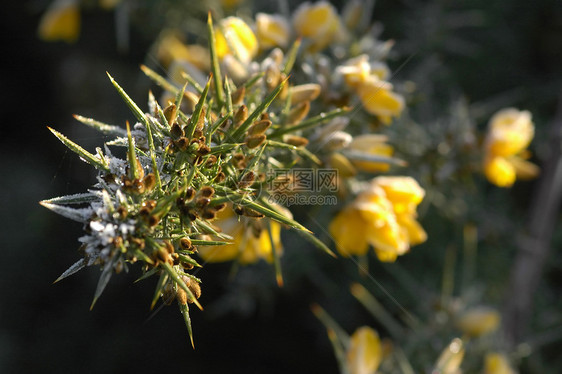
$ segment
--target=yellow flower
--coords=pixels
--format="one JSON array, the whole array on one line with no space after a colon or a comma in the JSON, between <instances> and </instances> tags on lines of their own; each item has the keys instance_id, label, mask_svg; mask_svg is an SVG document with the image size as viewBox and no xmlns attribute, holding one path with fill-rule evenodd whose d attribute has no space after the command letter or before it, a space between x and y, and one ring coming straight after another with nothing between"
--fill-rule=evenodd
<instances>
[{"instance_id":1,"label":"yellow flower","mask_svg":"<svg viewBox=\"0 0 562 374\"><path fill-rule=\"evenodd\" d=\"M456 322L457 327L464 333L471 337L478 337L497 330L500 323L500 313L494 309L486 307L476 307L461 314Z\"/></svg>"},{"instance_id":2,"label":"yellow flower","mask_svg":"<svg viewBox=\"0 0 562 374\"><path fill-rule=\"evenodd\" d=\"M329 226L329 230L335 241L337 249L343 256L348 257L352 255L363 255L367 253L369 244L367 238L369 227L369 222L364 219L356 208L352 206L348 206L343 209L331 222Z\"/></svg>"},{"instance_id":3,"label":"yellow flower","mask_svg":"<svg viewBox=\"0 0 562 374\"><path fill-rule=\"evenodd\" d=\"M58 0L53 3L42 17L40 21L38 32L40 38L47 41L63 40L69 43L75 42L78 38L80 31L80 14L78 4L72 0Z\"/></svg>"},{"instance_id":4,"label":"yellow flower","mask_svg":"<svg viewBox=\"0 0 562 374\"><path fill-rule=\"evenodd\" d=\"M369 327L365 326L356 330L351 337L349 349L347 350L346 357L347 366L350 374L374 374L380 364L382 357L382 351L380 339L376 331Z\"/></svg>"},{"instance_id":5,"label":"yellow flower","mask_svg":"<svg viewBox=\"0 0 562 374\"><path fill-rule=\"evenodd\" d=\"M122 0L99 0L99 3L102 8L106 10L110 10L116 7Z\"/></svg>"},{"instance_id":6,"label":"yellow flower","mask_svg":"<svg viewBox=\"0 0 562 374\"><path fill-rule=\"evenodd\" d=\"M391 157L394 151L393 147L387 144L386 141L388 140L386 136L371 134L365 134L363 135L355 136L350 144L349 143L348 149L362 153L379 156ZM389 170L390 166L388 163L352 160L353 165L360 170L368 172L384 172Z\"/></svg>"},{"instance_id":7,"label":"yellow flower","mask_svg":"<svg viewBox=\"0 0 562 374\"><path fill-rule=\"evenodd\" d=\"M342 29L340 20L336 10L331 4L326 1L320 1L312 5L310 2L304 2L298 7L293 15L293 25L298 35L308 38L312 42L311 49L317 51L322 49L335 40L340 29Z\"/></svg>"},{"instance_id":8,"label":"yellow flower","mask_svg":"<svg viewBox=\"0 0 562 374\"><path fill-rule=\"evenodd\" d=\"M245 0L220 0L222 7L227 8L232 8L240 4Z\"/></svg>"},{"instance_id":9,"label":"yellow flower","mask_svg":"<svg viewBox=\"0 0 562 374\"><path fill-rule=\"evenodd\" d=\"M455 338L443 351L439 357L435 365L435 370L431 372L434 372L444 374L461 374L460 366L463 360L465 351L463 343L461 339Z\"/></svg>"},{"instance_id":10,"label":"yellow flower","mask_svg":"<svg viewBox=\"0 0 562 374\"><path fill-rule=\"evenodd\" d=\"M256 34L259 44L260 49L268 49L276 47L286 47L289 41L290 31L288 23L286 19L279 15L271 15L263 13L258 13L256 16Z\"/></svg>"},{"instance_id":11,"label":"yellow flower","mask_svg":"<svg viewBox=\"0 0 562 374\"><path fill-rule=\"evenodd\" d=\"M415 213L416 208L422 201L425 195L424 189L418 184L416 180L411 177L388 176L381 176L375 178L371 181L371 185L380 187L384 190L387 198L393 205L394 210L398 214L411 214Z\"/></svg>"},{"instance_id":12,"label":"yellow flower","mask_svg":"<svg viewBox=\"0 0 562 374\"><path fill-rule=\"evenodd\" d=\"M485 356L484 365L484 374L514 374L516 373L511 367L507 359L503 354L497 353L489 353Z\"/></svg>"},{"instance_id":13,"label":"yellow flower","mask_svg":"<svg viewBox=\"0 0 562 374\"><path fill-rule=\"evenodd\" d=\"M508 108L498 111L490 120L487 139L488 150L490 154L494 156L510 156L518 154L526 148L530 143L534 135L534 125L532 121L530 112L526 111L520 111L514 108Z\"/></svg>"},{"instance_id":14,"label":"yellow flower","mask_svg":"<svg viewBox=\"0 0 562 374\"><path fill-rule=\"evenodd\" d=\"M353 88L355 88L369 80L369 76L373 75L382 80L386 79L390 73L388 67L382 62L370 63L368 55L364 54L348 60L344 65L338 67L337 70L343 77L346 84Z\"/></svg>"},{"instance_id":15,"label":"yellow flower","mask_svg":"<svg viewBox=\"0 0 562 374\"><path fill-rule=\"evenodd\" d=\"M392 117L396 117L400 115L405 105L403 97L396 93L392 92L392 86L390 83L383 81L376 75L370 75L365 81L358 85L357 89L357 93L365 110L369 113L375 115L385 124L390 124Z\"/></svg>"},{"instance_id":16,"label":"yellow flower","mask_svg":"<svg viewBox=\"0 0 562 374\"><path fill-rule=\"evenodd\" d=\"M210 55L207 48L197 45L187 45L182 42L175 32L171 31L163 34L158 43L156 53L159 61L166 67L170 66L173 62L180 61L188 62L203 71L210 71Z\"/></svg>"},{"instance_id":17,"label":"yellow flower","mask_svg":"<svg viewBox=\"0 0 562 374\"><path fill-rule=\"evenodd\" d=\"M485 159L484 166L484 172L486 177L489 181L497 186L502 187L511 187L516 179L516 172L515 168L506 158L502 157L490 157Z\"/></svg>"},{"instance_id":18,"label":"yellow flower","mask_svg":"<svg viewBox=\"0 0 562 374\"><path fill-rule=\"evenodd\" d=\"M228 55L234 55L241 61L244 63L249 63L256 55L258 51L258 42L255 35L250 27L241 18L231 16L224 19L219 22L218 26L215 31L217 55L221 60Z\"/></svg>"},{"instance_id":19,"label":"yellow flower","mask_svg":"<svg viewBox=\"0 0 562 374\"><path fill-rule=\"evenodd\" d=\"M537 166L525 160L529 157L529 153L526 149L530 143L534 135L534 125L531 119L531 114L527 111L522 111L513 108L509 108L498 111L490 120L485 144L484 173L487 179L492 183L500 187L511 187L517 178L524 179L530 179L536 177L540 171Z\"/></svg>"},{"instance_id":20,"label":"yellow flower","mask_svg":"<svg viewBox=\"0 0 562 374\"><path fill-rule=\"evenodd\" d=\"M265 218L259 219L250 218L236 215L230 207L218 213L218 219L215 223L223 232L234 237L231 244L216 246L200 246L198 250L199 255L207 262L222 262L234 260L238 260L243 265L254 263L262 259L271 263L273 260L273 255L272 240L277 251L282 252L282 246L280 238L281 230L281 225L277 222ZM271 238L267 225L269 224L271 228Z\"/></svg>"},{"instance_id":21,"label":"yellow flower","mask_svg":"<svg viewBox=\"0 0 562 374\"><path fill-rule=\"evenodd\" d=\"M344 256L363 255L367 253L369 245L373 246L376 254L380 261L389 262L395 261L397 257L408 252L411 246L421 243L427 239L427 235L415 218L415 209L424 195L424 190L410 177L378 177L373 180L369 188L358 195L356 199L342 210L332 221L329 226L329 230L335 241L337 250Z\"/></svg>"}]
</instances>

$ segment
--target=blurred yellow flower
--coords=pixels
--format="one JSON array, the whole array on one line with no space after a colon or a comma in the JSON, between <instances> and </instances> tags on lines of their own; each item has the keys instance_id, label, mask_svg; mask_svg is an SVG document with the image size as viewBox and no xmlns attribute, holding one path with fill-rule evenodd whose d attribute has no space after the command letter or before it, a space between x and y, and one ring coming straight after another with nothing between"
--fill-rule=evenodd
<instances>
[{"instance_id":1,"label":"blurred yellow flower","mask_svg":"<svg viewBox=\"0 0 562 374\"><path fill-rule=\"evenodd\" d=\"M281 234L281 225L277 222L264 218L258 219L245 217L236 215L230 207L218 213L216 222L214 222L223 232L233 237L232 244L217 246L200 246L198 252L201 258L208 262L222 262L234 260L238 260L241 264L245 265L257 262L262 258L268 262L273 262L273 255L272 240L276 250L280 253L282 249L280 234ZM271 228L271 238L267 225L269 224Z\"/></svg>"},{"instance_id":2,"label":"blurred yellow flower","mask_svg":"<svg viewBox=\"0 0 562 374\"><path fill-rule=\"evenodd\" d=\"M348 149L369 155L374 155L378 156L391 157L395 151L392 146L386 143L388 139L386 136L373 134L363 134L365 135L354 136L352 142L348 145ZM370 172L385 172L389 170L390 166L388 163L369 161L352 160L352 164L357 168L363 171Z\"/></svg>"},{"instance_id":3,"label":"blurred yellow flower","mask_svg":"<svg viewBox=\"0 0 562 374\"><path fill-rule=\"evenodd\" d=\"M76 41L80 33L80 14L79 7L76 1L70 0L57 0L51 4L51 5L41 18L39 25L38 32L39 37L46 41L51 41L62 40L71 43Z\"/></svg>"},{"instance_id":4,"label":"blurred yellow flower","mask_svg":"<svg viewBox=\"0 0 562 374\"><path fill-rule=\"evenodd\" d=\"M289 44L290 30L289 25L286 19L279 15L271 15L263 13L258 13L256 16L256 34L259 44L259 48L263 50L278 47L285 47Z\"/></svg>"},{"instance_id":5,"label":"blurred yellow flower","mask_svg":"<svg viewBox=\"0 0 562 374\"><path fill-rule=\"evenodd\" d=\"M355 88L369 80L369 78L372 74L381 80L385 80L388 76L390 72L387 66L383 62L371 63L370 64L368 55L363 54L349 60L344 64L338 67L337 70L343 77L346 84L353 88Z\"/></svg>"},{"instance_id":6,"label":"blurred yellow flower","mask_svg":"<svg viewBox=\"0 0 562 374\"><path fill-rule=\"evenodd\" d=\"M217 54L220 60L229 55L233 55L244 63L249 63L256 55L258 51L258 42L254 33L248 24L238 17L231 16L224 19L219 22L218 26L215 30L216 44Z\"/></svg>"},{"instance_id":7,"label":"blurred yellow flower","mask_svg":"<svg viewBox=\"0 0 562 374\"><path fill-rule=\"evenodd\" d=\"M328 1L320 1L313 4L306 2L302 3L295 11L293 15L293 25L298 35L310 39L311 43L311 50L316 51L321 50L336 39L338 32L342 29L340 19L335 8Z\"/></svg>"},{"instance_id":8,"label":"blurred yellow flower","mask_svg":"<svg viewBox=\"0 0 562 374\"><path fill-rule=\"evenodd\" d=\"M232 8L236 6L237 6L243 2L245 1L243 0L220 0L222 7L227 8Z\"/></svg>"},{"instance_id":9,"label":"blurred yellow flower","mask_svg":"<svg viewBox=\"0 0 562 374\"><path fill-rule=\"evenodd\" d=\"M464 345L461 339L455 338L443 351L439 357L435 365L435 370L431 373L450 374L461 374L462 372L460 368L464 357L465 352Z\"/></svg>"},{"instance_id":10,"label":"blurred yellow flower","mask_svg":"<svg viewBox=\"0 0 562 374\"><path fill-rule=\"evenodd\" d=\"M390 124L392 117L398 117L404 108L404 98L400 95L392 91L392 85L389 83L379 79L377 75L371 75L364 81L357 86L357 93L365 110L369 113L375 115L385 124Z\"/></svg>"},{"instance_id":11,"label":"blurred yellow flower","mask_svg":"<svg viewBox=\"0 0 562 374\"><path fill-rule=\"evenodd\" d=\"M99 0L99 4L102 8L106 10L110 10L116 7L122 0Z\"/></svg>"},{"instance_id":12,"label":"blurred yellow flower","mask_svg":"<svg viewBox=\"0 0 562 374\"><path fill-rule=\"evenodd\" d=\"M411 177L377 177L371 181L370 187L358 195L356 199L342 210L332 221L329 226L329 230L335 241L337 249L343 256L362 255L367 253L369 245L373 246L376 254L380 261L389 262L395 261L398 256L407 253L411 245L419 244L427 239L427 235L421 226L416 220L416 214L415 210L424 195L424 190Z\"/></svg>"},{"instance_id":13,"label":"blurred yellow flower","mask_svg":"<svg viewBox=\"0 0 562 374\"><path fill-rule=\"evenodd\" d=\"M157 45L156 53L159 61L166 67L170 66L174 62L178 61L183 62L188 62L204 72L210 70L210 55L207 48L197 45L185 45L174 31L164 32Z\"/></svg>"},{"instance_id":14,"label":"blurred yellow flower","mask_svg":"<svg viewBox=\"0 0 562 374\"><path fill-rule=\"evenodd\" d=\"M363 326L356 330L351 337L349 348L346 353L346 360L348 369L350 374L374 374L380 364L382 357L382 353L381 342L376 331L369 327Z\"/></svg>"},{"instance_id":15,"label":"blurred yellow flower","mask_svg":"<svg viewBox=\"0 0 562 374\"><path fill-rule=\"evenodd\" d=\"M532 121L530 112L526 111L520 111L514 108L506 108L493 115L489 122L488 131L485 143L484 170L484 174L490 182L500 187L511 187L517 178L524 179L530 179L536 177L540 171L537 166L527 161L529 154L526 150L534 135L534 125Z\"/></svg>"},{"instance_id":16,"label":"blurred yellow flower","mask_svg":"<svg viewBox=\"0 0 562 374\"><path fill-rule=\"evenodd\" d=\"M492 308L480 306L470 309L461 314L456 321L456 326L465 334L471 337L478 337L494 331L499 327L500 321L500 315L498 311Z\"/></svg>"},{"instance_id":17,"label":"blurred yellow flower","mask_svg":"<svg viewBox=\"0 0 562 374\"><path fill-rule=\"evenodd\" d=\"M512 369L505 355L498 353L489 353L485 356L484 365L484 369L483 374L513 374L517 373Z\"/></svg>"}]
</instances>

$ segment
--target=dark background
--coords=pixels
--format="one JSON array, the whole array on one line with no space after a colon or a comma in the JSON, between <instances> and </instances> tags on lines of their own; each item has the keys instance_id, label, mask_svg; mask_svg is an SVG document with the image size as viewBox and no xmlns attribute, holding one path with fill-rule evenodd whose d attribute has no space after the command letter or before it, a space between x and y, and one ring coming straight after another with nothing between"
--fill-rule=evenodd
<instances>
[{"instance_id":1,"label":"dark background","mask_svg":"<svg viewBox=\"0 0 562 374\"><path fill-rule=\"evenodd\" d=\"M39 200L83 191L95 181L93 171L52 136L45 126L52 126L91 151L103 142L103 137L72 119L74 113L121 125L131 117L104 73L108 70L138 103L144 104L151 84L138 70L139 63L152 61L145 56L153 41L147 32L132 25L130 53L117 53L113 14L94 9L83 12L81 39L75 44L40 42L35 34L43 4L39 1L4 2L0 16L0 32L3 44L1 77L0 196L0 373L95 373L148 372L168 370L199 372L284 373L337 372L337 365L323 327L310 312L309 305L317 301L330 310L348 331L373 322L366 313L351 307L351 296L318 290L315 274L296 278L280 291L274 285L273 271L261 264L251 276L242 270L235 283L246 292L234 301L221 296L229 292L229 265L212 265L197 274L205 280L201 303L209 308L204 312L192 310L196 349L192 351L181 315L175 307L165 307L152 317L148 307L152 298L153 284L133 283L140 270L114 277L93 311L88 311L99 272L92 267L52 286L52 282L79 257L76 251L82 227L41 207ZM417 53L401 74L416 80L415 66L430 63L435 89L458 87L472 103L493 100L533 111L539 141L549 136L546 127L555 116L557 99L562 86L562 6L556 0L496 2L472 1L446 2L380 1L376 5L374 18L386 24L383 36L397 40L395 67L412 53ZM546 270L547 292L559 295L561 281L558 248L554 248ZM446 24L456 10L478 10L484 19L476 19L477 26L456 28ZM506 191L513 201L525 208L527 188ZM317 268L339 269L320 254L313 254ZM555 373L559 360L547 348L543 360ZM345 273L333 275L332 282L346 282ZM424 259L421 249L407 263ZM290 252L284 260L285 269L293 265ZM285 246L289 251L296 238L287 237ZM550 349L561 346L559 339Z\"/></svg>"}]
</instances>

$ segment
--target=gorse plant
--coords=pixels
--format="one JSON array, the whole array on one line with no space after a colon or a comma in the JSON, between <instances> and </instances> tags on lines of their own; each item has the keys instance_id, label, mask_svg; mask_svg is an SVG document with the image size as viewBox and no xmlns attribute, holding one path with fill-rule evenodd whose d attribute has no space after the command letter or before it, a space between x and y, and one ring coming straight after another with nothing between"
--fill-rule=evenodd
<instances>
[{"instance_id":1,"label":"gorse plant","mask_svg":"<svg viewBox=\"0 0 562 374\"><path fill-rule=\"evenodd\" d=\"M110 75L110 81L133 114L136 123L119 127L76 115L78 121L114 138L93 154L52 128L51 133L97 171L97 183L85 193L58 197L40 202L50 210L84 224L85 235L79 239L82 258L58 278L65 278L88 266L100 266L101 274L91 307L93 307L113 275L138 263L143 273L139 280L157 278L151 308L160 300L167 305L176 299L194 345L189 304L204 308L199 301L206 280L197 277L197 270L209 262L232 261L245 266L264 260L272 265L278 285L283 285L281 230L291 230L328 255L357 258L363 274L371 251L380 262L393 262L419 244L432 240L418 215L427 194L432 204L447 217L447 194L452 190L464 199L467 187L481 173L499 187L510 187L517 178L537 177L540 169L526 160L534 131L530 112L506 109L493 116L485 142L460 105L447 120L426 128L414 123L408 112L415 86L410 82L394 82L386 61L393 43L379 40L380 30L370 22L371 1L350 1L340 15L331 3L302 3L291 15L256 13L254 21L233 15L213 23L210 11L204 31L208 44L184 43L180 32L163 31L154 48L169 77L144 64L140 69L163 90L159 100L149 91L147 111L140 108ZM441 355L431 355L432 373L458 373L469 343L498 329L500 317L494 309L457 301L452 297L454 261L447 257L441 304L425 324L410 315L398 322L363 286L354 283L350 292L391 334L393 340L381 339L375 330L365 325L349 336L319 305L312 312L326 325L342 373L414 372L408 358L427 336L438 336ZM293 217L292 206L319 205L325 215L321 233L314 233ZM493 351L486 360L486 373L512 372L506 357ZM474 254L477 238L467 214L454 223L463 223L466 251ZM67 39L74 37L51 24L51 28ZM398 169L408 175L379 175ZM411 345L404 341L406 331L412 332ZM427 364L427 353L420 360Z\"/></svg>"}]
</instances>

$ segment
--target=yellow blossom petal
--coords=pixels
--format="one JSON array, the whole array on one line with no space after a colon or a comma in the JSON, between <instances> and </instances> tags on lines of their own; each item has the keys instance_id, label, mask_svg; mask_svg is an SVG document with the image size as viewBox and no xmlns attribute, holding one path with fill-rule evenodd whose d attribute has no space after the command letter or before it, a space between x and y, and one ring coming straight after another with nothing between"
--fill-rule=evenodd
<instances>
[{"instance_id":1,"label":"yellow blossom petal","mask_svg":"<svg viewBox=\"0 0 562 374\"><path fill-rule=\"evenodd\" d=\"M171 31L163 34L158 43L156 52L158 59L163 65L167 67L175 61L186 61L203 71L208 71L210 68L210 56L207 48L197 45L187 45L182 42L175 32Z\"/></svg>"},{"instance_id":2,"label":"yellow blossom petal","mask_svg":"<svg viewBox=\"0 0 562 374\"><path fill-rule=\"evenodd\" d=\"M397 214L408 213L414 213L415 209L423 199L425 195L425 190L418 184L416 180L410 177L384 176L383 176L372 179L371 185L381 187L385 192L388 199L393 205L394 209Z\"/></svg>"},{"instance_id":3,"label":"yellow blossom petal","mask_svg":"<svg viewBox=\"0 0 562 374\"><path fill-rule=\"evenodd\" d=\"M246 63L250 62L256 55L258 51L258 43L255 35L249 26L241 19L237 17L227 17L219 22L218 26L215 31L217 56L221 59L230 54L235 56L243 62Z\"/></svg>"},{"instance_id":4,"label":"yellow blossom petal","mask_svg":"<svg viewBox=\"0 0 562 374\"><path fill-rule=\"evenodd\" d=\"M511 367L505 355L498 353L489 353L485 355L484 366L484 374L515 374L515 371Z\"/></svg>"},{"instance_id":5,"label":"yellow blossom petal","mask_svg":"<svg viewBox=\"0 0 562 374\"><path fill-rule=\"evenodd\" d=\"M356 330L351 337L350 341L350 345L346 355L347 364L350 374L374 374L380 364L382 356L382 351L380 339L376 331L369 327L365 326Z\"/></svg>"},{"instance_id":6,"label":"yellow blossom petal","mask_svg":"<svg viewBox=\"0 0 562 374\"><path fill-rule=\"evenodd\" d=\"M395 117L399 116L404 108L404 98L399 94L392 92L392 86L387 82L382 81L376 76L372 74L369 78L357 87L357 92L364 108L369 113L378 116L386 125L391 117Z\"/></svg>"},{"instance_id":7,"label":"yellow blossom petal","mask_svg":"<svg viewBox=\"0 0 562 374\"><path fill-rule=\"evenodd\" d=\"M368 250L367 235L369 227L367 223L362 217L358 210L352 206L348 206L335 216L329 226L329 230L336 244L336 247L342 256L348 257L352 255L362 255L366 254Z\"/></svg>"},{"instance_id":8,"label":"yellow blossom petal","mask_svg":"<svg viewBox=\"0 0 562 374\"><path fill-rule=\"evenodd\" d=\"M520 111L514 108L507 108L496 113L490 120L489 125L489 129L486 142L489 153L494 156L512 156L524 150L530 143L534 135L534 125L532 121L530 112L526 111Z\"/></svg>"},{"instance_id":9,"label":"yellow blossom petal","mask_svg":"<svg viewBox=\"0 0 562 374\"><path fill-rule=\"evenodd\" d=\"M500 313L494 309L486 307L477 307L464 312L458 319L456 325L462 332L472 337L478 337L494 331L499 327L500 321Z\"/></svg>"},{"instance_id":10,"label":"yellow blossom petal","mask_svg":"<svg viewBox=\"0 0 562 374\"><path fill-rule=\"evenodd\" d=\"M536 178L540 173L540 168L536 165L517 156L512 156L507 160L512 164L515 169L517 178L519 179L528 180Z\"/></svg>"},{"instance_id":11,"label":"yellow blossom petal","mask_svg":"<svg viewBox=\"0 0 562 374\"><path fill-rule=\"evenodd\" d=\"M463 373L459 369L464 357L465 351L463 343L461 339L455 338L443 351L439 357L435 365L436 372L443 374L459 374Z\"/></svg>"},{"instance_id":12,"label":"yellow blossom petal","mask_svg":"<svg viewBox=\"0 0 562 374\"><path fill-rule=\"evenodd\" d=\"M284 17L277 15L271 15L263 13L258 13L256 16L256 34L259 44L260 49L267 49L277 47L285 47L288 45L290 33L289 25L287 21Z\"/></svg>"},{"instance_id":13,"label":"yellow blossom petal","mask_svg":"<svg viewBox=\"0 0 562 374\"><path fill-rule=\"evenodd\" d=\"M371 134L363 134L365 135L355 136L348 147L349 149L371 155L390 157L393 155L394 151L393 147L385 143L387 138L383 136ZM361 161L353 160L353 165L362 171L371 172L384 172L389 170L390 166L388 163L375 162L369 161Z\"/></svg>"},{"instance_id":14,"label":"yellow blossom petal","mask_svg":"<svg viewBox=\"0 0 562 374\"><path fill-rule=\"evenodd\" d=\"M332 153L330 157L330 166L338 170L338 175L342 178L346 178L351 177L357 174L356 170L350 161L344 156L340 153Z\"/></svg>"},{"instance_id":15,"label":"yellow blossom petal","mask_svg":"<svg viewBox=\"0 0 562 374\"><path fill-rule=\"evenodd\" d=\"M423 243L427 240L427 234L423 228L417 220L410 214L401 214L397 216L397 221L401 228L405 231L407 235L408 241L411 245L415 245Z\"/></svg>"},{"instance_id":16,"label":"yellow blossom petal","mask_svg":"<svg viewBox=\"0 0 562 374\"><path fill-rule=\"evenodd\" d=\"M302 3L296 10L293 16L293 24L295 29L298 34L311 40L313 50L321 50L334 40L341 27L339 17L335 8L331 4L326 1L320 1L314 4L307 2Z\"/></svg>"},{"instance_id":17,"label":"yellow blossom petal","mask_svg":"<svg viewBox=\"0 0 562 374\"><path fill-rule=\"evenodd\" d=\"M69 43L75 42L78 38L80 31L80 16L78 4L74 1L70 0L58 0L53 3L42 17L39 26L38 33L40 38L47 41L63 40Z\"/></svg>"},{"instance_id":18,"label":"yellow blossom petal","mask_svg":"<svg viewBox=\"0 0 562 374\"><path fill-rule=\"evenodd\" d=\"M516 179L516 172L515 168L506 158L502 157L494 157L490 158L487 158L484 163L484 173L488 181L500 187L511 187Z\"/></svg>"}]
</instances>

